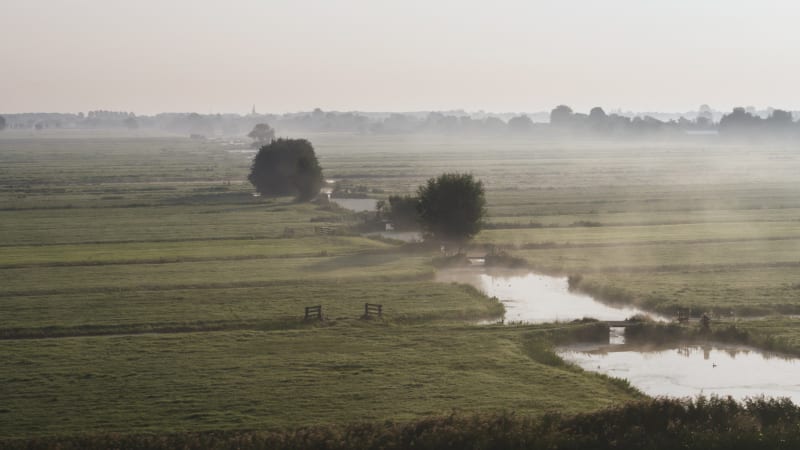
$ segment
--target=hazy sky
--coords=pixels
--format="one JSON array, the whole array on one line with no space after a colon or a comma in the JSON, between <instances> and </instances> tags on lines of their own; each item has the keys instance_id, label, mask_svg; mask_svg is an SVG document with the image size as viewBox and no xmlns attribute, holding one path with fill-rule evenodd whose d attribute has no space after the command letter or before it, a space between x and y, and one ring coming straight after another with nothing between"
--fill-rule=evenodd
<instances>
[{"instance_id":1,"label":"hazy sky","mask_svg":"<svg viewBox=\"0 0 800 450\"><path fill-rule=\"evenodd\" d=\"M496 111L539 111L564 102L581 111L599 104L607 109L684 111L705 103L722 110L737 105L774 106L800 110L800 3L796 0L565 0L541 1L403 0L0 0L0 112L123 110L144 114L163 111L246 112L254 102L260 112L282 112L313 109L382 111L462 109Z\"/></svg>"}]
</instances>

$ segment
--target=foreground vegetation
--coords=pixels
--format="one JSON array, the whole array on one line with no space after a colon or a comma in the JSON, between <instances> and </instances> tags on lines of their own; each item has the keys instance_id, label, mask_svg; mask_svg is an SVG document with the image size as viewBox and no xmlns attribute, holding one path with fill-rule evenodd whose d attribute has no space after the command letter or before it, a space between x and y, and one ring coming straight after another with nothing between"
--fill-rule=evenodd
<instances>
[{"instance_id":1,"label":"foreground vegetation","mask_svg":"<svg viewBox=\"0 0 800 450\"><path fill-rule=\"evenodd\" d=\"M162 136L113 136L42 132L36 139L11 131L0 137L0 352L0 437L14 440L46 435L33 446L211 446L336 447L344 435L353 447L404 446L409 435L418 446L473 441L476 448L535 446L592 446L600 434L565 425L580 420L610 421L643 408L668 407L685 433L663 442L721 445L734 439L784 439L784 431L741 405L713 403L742 429L682 417L678 412L707 407L658 402L594 414L599 409L643 397L627 384L567 366L549 348L560 335L580 336L588 327L573 324L476 328L473 322L503 314L501 304L466 286L433 283L434 252L390 241L363 237L351 232L366 219L330 204L254 197L246 180L253 152L217 143ZM671 316L678 307L738 316L770 314L770 318L735 323L748 343L800 354L798 319L774 314L799 311L800 198L794 178L799 167L792 149L775 146L758 149L704 142L601 144L474 140L326 134L311 137L326 175L375 199L408 192L427 179L447 171L471 172L485 182L489 222L469 252L478 255L493 250L538 271L582 276L579 288L612 302L633 303ZM630 433L612 427L603 438L644 445L633 423ZM360 320L365 302L384 304L384 317ZM325 321L303 321L304 306L322 305ZM520 433L520 441L498 441L502 422ZM475 422L474 434L459 426ZM717 433L702 441L704 428ZM93 437L64 438L85 432Z\"/></svg>"},{"instance_id":2,"label":"foreground vegetation","mask_svg":"<svg viewBox=\"0 0 800 450\"><path fill-rule=\"evenodd\" d=\"M699 397L696 401L659 399L630 403L596 412L575 415L551 414L535 418L505 412L485 414L454 413L449 415L408 422L387 421L382 423L365 422L346 425L316 426L279 431L244 431L156 434L112 435L85 435L55 439L42 438L30 441L7 441L8 448L45 449L103 449L107 448L152 449L322 449L543 449L651 449L674 448L699 449L750 449L754 448L793 449L800 445L800 435L797 431L797 424L800 419L800 408L788 401L752 399L740 404L729 399Z\"/></svg>"}]
</instances>

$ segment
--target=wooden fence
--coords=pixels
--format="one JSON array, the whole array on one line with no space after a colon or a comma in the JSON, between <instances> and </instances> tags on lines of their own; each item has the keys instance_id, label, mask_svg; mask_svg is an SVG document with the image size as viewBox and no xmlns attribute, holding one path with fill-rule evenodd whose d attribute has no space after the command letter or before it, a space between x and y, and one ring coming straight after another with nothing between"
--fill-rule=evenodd
<instances>
[{"instance_id":1,"label":"wooden fence","mask_svg":"<svg viewBox=\"0 0 800 450\"><path fill-rule=\"evenodd\" d=\"M366 319L372 317L377 317L382 318L382 305L378 304L364 303L364 314L361 318ZM305 309L304 320L323 320L322 307L320 304L315 306L306 306Z\"/></svg>"},{"instance_id":2,"label":"wooden fence","mask_svg":"<svg viewBox=\"0 0 800 450\"><path fill-rule=\"evenodd\" d=\"M316 226L315 228L314 226L315 234L322 235L335 235L336 233L336 227L326 226Z\"/></svg>"},{"instance_id":3,"label":"wooden fence","mask_svg":"<svg viewBox=\"0 0 800 450\"><path fill-rule=\"evenodd\" d=\"M322 308L321 304L316 306L309 306L305 307L305 320L314 319L319 320L323 320L322 312Z\"/></svg>"},{"instance_id":4,"label":"wooden fence","mask_svg":"<svg viewBox=\"0 0 800 450\"><path fill-rule=\"evenodd\" d=\"M364 308L364 318L368 318L372 316L382 317L382 304L377 304L365 303Z\"/></svg>"}]
</instances>

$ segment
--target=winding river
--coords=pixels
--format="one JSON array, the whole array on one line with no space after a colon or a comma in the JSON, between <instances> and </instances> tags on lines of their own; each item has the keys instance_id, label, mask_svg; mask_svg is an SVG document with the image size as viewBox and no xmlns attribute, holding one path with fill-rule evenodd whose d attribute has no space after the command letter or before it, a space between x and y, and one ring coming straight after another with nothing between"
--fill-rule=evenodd
<instances>
[{"instance_id":1,"label":"winding river","mask_svg":"<svg viewBox=\"0 0 800 450\"><path fill-rule=\"evenodd\" d=\"M648 315L659 321L667 319L631 306L619 306L602 303L587 295L576 293L569 290L566 277L555 277L528 272L512 271L486 271L475 268L469 269L451 269L438 272L435 279L440 282L457 282L471 285L492 297L496 297L504 304L506 311L504 321L514 323L540 323L575 320L589 317L606 321L621 321L636 315Z\"/></svg>"},{"instance_id":2,"label":"winding river","mask_svg":"<svg viewBox=\"0 0 800 450\"><path fill-rule=\"evenodd\" d=\"M657 348L643 348L624 344L624 328L613 327L607 343L586 343L557 348L556 352L565 360L589 371L593 371L628 380L632 385L651 396L692 397L698 395L730 396L738 400L763 395L769 397L787 397L800 404L800 360L763 352L753 348L719 344L693 345L679 345ZM566 277L554 277L527 272L489 271L474 268L445 270L436 274L439 282L456 282L469 284L500 300L506 308L505 323L538 323L573 320L588 317L606 321L621 321L636 314L646 314L657 320L665 321L669 319L631 307L610 306L585 295L569 291Z\"/></svg>"},{"instance_id":3,"label":"winding river","mask_svg":"<svg viewBox=\"0 0 800 450\"><path fill-rule=\"evenodd\" d=\"M634 386L650 396L690 397L698 395L730 396L740 400L750 396L785 397L800 405L800 360L767 353L748 347L717 344L693 345L678 345L655 348L643 348L624 344L624 329L612 328L608 343L586 343L557 348L557 353L565 360L588 370L627 380ZM573 320L588 317L606 321L621 321L635 315L644 314L662 322L669 319L629 306L608 305L589 296L569 291L566 277L553 277L529 272L485 270L480 267L438 271L436 281L448 283L453 282L469 284L489 295L498 298L506 308L504 323L541 323ZM353 210L363 210L373 204L360 199L358 203L350 201L341 201L342 206Z\"/></svg>"}]
</instances>

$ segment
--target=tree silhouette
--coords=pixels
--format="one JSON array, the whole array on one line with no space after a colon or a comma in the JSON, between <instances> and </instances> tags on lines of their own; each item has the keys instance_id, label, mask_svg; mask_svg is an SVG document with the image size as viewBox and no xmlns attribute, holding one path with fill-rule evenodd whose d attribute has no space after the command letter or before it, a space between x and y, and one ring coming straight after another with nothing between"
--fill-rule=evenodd
<instances>
[{"instance_id":1,"label":"tree silhouette","mask_svg":"<svg viewBox=\"0 0 800 450\"><path fill-rule=\"evenodd\" d=\"M531 119L526 115L522 115L511 118L509 121L508 124L509 129L514 132L528 132L532 130L534 125Z\"/></svg>"},{"instance_id":2,"label":"tree silhouette","mask_svg":"<svg viewBox=\"0 0 800 450\"><path fill-rule=\"evenodd\" d=\"M278 139L262 147L256 155L253 161L248 179L261 195L268 196L294 195L298 201L307 201L313 199L319 192L324 182L322 171L315 154L313 147L309 141L302 139Z\"/></svg>"},{"instance_id":3,"label":"tree silhouette","mask_svg":"<svg viewBox=\"0 0 800 450\"><path fill-rule=\"evenodd\" d=\"M419 204L418 209L421 222L427 236L443 242L454 242L460 246L479 232L483 225L482 221L486 214L484 189L481 181L475 180L471 174L445 173L436 178L429 179L426 184L419 187L418 192Z\"/></svg>"},{"instance_id":4,"label":"tree silhouette","mask_svg":"<svg viewBox=\"0 0 800 450\"><path fill-rule=\"evenodd\" d=\"M265 123L260 123L255 125L253 129L247 136L254 140L252 144L253 148L261 148L262 146L270 144L275 138L275 130L269 125Z\"/></svg>"},{"instance_id":5,"label":"tree silhouette","mask_svg":"<svg viewBox=\"0 0 800 450\"><path fill-rule=\"evenodd\" d=\"M550 117L550 121L551 125L558 126L565 126L569 125L572 121L573 117L573 110L569 106L563 105L559 105L551 111Z\"/></svg>"},{"instance_id":6,"label":"tree silhouette","mask_svg":"<svg viewBox=\"0 0 800 450\"><path fill-rule=\"evenodd\" d=\"M590 110L588 118L588 122L594 131L604 131L607 127L608 121L608 117L605 112L601 107L595 107Z\"/></svg>"},{"instance_id":7,"label":"tree silhouette","mask_svg":"<svg viewBox=\"0 0 800 450\"><path fill-rule=\"evenodd\" d=\"M131 130L134 130L139 128L139 124L136 118L134 117L129 117L125 119L124 118L123 123L126 127L127 128Z\"/></svg>"},{"instance_id":8,"label":"tree silhouette","mask_svg":"<svg viewBox=\"0 0 800 450\"><path fill-rule=\"evenodd\" d=\"M698 118L704 118L708 120L702 123L709 123L713 122L713 112L710 106L705 104L699 106L698 113ZM699 119L697 122L700 123Z\"/></svg>"},{"instance_id":9,"label":"tree silhouette","mask_svg":"<svg viewBox=\"0 0 800 450\"><path fill-rule=\"evenodd\" d=\"M6 119L2 116L0 116L0 131L4 130L7 126Z\"/></svg>"},{"instance_id":10,"label":"tree silhouette","mask_svg":"<svg viewBox=\"0 0 800 450\"><path fill-rule=\"evenodd\" d=\"M723 116L720 121L719 126L720 133L741 134L746 134L751 132L758 126L761 119L746 111L746 109L742 107L735 107L731 113Z\"/></svg>"},{"instance_id":11,"label":"tree silhouette","mask_svg":"<svg viewBox=\"0 0 800 450\"><path fill-rule=\"evenodd\" d=\"M772 113L767 120L769 124L780 127L792 125L793 121L791 113L784 110L779 109L775 109Z\"/></svg>"},{"instance_id":12,"label":"tree silhouette","mask_svg":"<svg viewBox=\"0 0 800 450\"><path fill-rule=\"evenodd\" d=\"M411 196L405 196L393 195L388 198L388 203L384 203L384 213L391 222L395 230L402 230L415 229L419 227L419 217L418 213L419 205L419 198Z\"/></svg>"}]
</instances>

